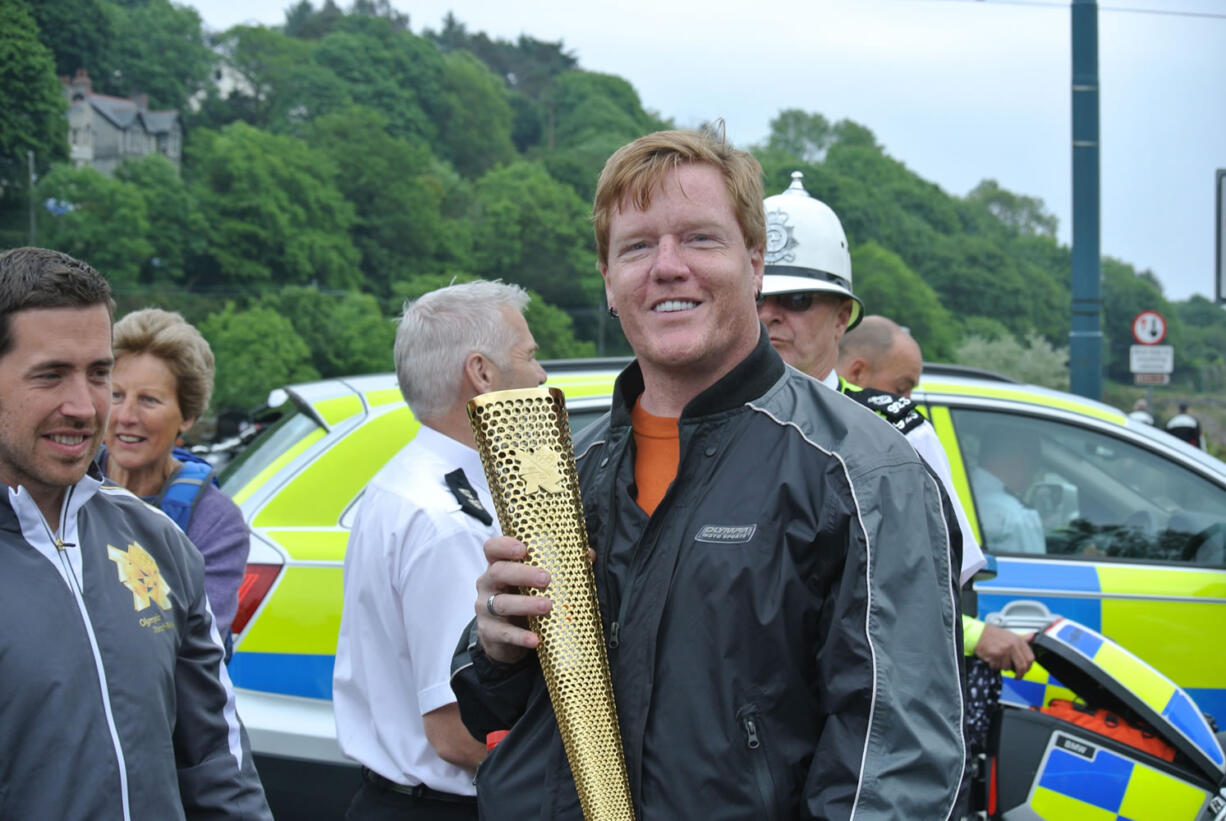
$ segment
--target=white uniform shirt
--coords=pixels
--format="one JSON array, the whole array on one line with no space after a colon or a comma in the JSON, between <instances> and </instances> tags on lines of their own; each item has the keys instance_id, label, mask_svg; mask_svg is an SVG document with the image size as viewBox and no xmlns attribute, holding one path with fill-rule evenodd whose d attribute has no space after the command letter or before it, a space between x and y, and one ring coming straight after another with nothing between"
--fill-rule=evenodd
<instances>
[{"instance_id":1,"label":"white uniform shirt","mask_svg":"<svg viewBox=\"0 0 1226 821\"><path fill-rule=\"evenodd\" d=\"M433 789L459 795L476 794L468 772L439 758L426 739L422 715L455 702L450 686L450 663L459 637L472 617L476 578L487 568L482 543L500 532L478 452L423 425L415 438L374 476L359 504L344 563L344 601L333 680L333 696L338 740L344 753L381 776L403 785L424 784ZM464 512L443 477L460 467L494 522L488 526Z\"/></svg>"},{"instance_id":2,"label":"white uniform shirt","mask_svg":"<svg viewBox=\"0 0 1226 821\"><path fill-rule=\"evenodd\" d=\"M1015 553L1046 554L1045 534L1041 518L1038 512L1027 507L1007 490L1000 479L982 467L975 467L970 475L980 513L980 521L987 542L991 549Z\"/></svg>"},{"instance_id":3,"label":"white uniform shirt","mask_svg":"<svg viewBox=\"0 0 1226 821\"><path fill-rule=\"evenodd\" d=\"M958 584L963 585L986 564L986 560L976 539L959 497L953 485L952 473L948 460L936 431L930 423L925 422L904 434L918 454L940 479L949 497L962 534L962 561ZM837 372L832 370L821 382L832 390L839 391L840 385Z\"/></svg>"}]
</instances>

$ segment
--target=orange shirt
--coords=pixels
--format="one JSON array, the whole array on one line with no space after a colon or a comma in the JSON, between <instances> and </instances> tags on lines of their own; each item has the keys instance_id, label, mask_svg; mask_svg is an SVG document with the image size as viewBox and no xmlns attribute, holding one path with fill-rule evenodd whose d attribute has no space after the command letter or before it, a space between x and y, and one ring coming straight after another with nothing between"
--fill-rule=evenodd
<instances>
[{"instance_id":1,"label":"orange shirt","mask_svg":"<svg viewBox=\"0 0 1226 821\"><path fill-rule=\"evenodd\" d=\"M630 413L636 450L634 471L637 490L637 504L650 516L659 504L676 474L679 461L679 435L677 418L656 416L644 411L637 399Z\"/></svg>"}]
</instances>

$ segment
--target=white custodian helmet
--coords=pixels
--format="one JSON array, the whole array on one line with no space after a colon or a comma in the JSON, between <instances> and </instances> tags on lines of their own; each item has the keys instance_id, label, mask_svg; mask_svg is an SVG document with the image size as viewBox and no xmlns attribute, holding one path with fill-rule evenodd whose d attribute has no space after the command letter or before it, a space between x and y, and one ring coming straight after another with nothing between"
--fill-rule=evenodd
<instances>
[{"instance_id":1,"label":"white custodian helmet","mask_svg":"<svg viewBox=\"0 0 1226 821\"><path fill-rule=\"evenodd\" d=\"M863 305L852 291L852 267L845 233L837 216L829 206L809 195L802 183L803 173L794 170L791 183L784 193L765 198L766 235L765 262L762 292L763 296L807 292L824 292L849 298L853 301L848 330L856 326L863 314Z\"/></svg>"}]
</instances>

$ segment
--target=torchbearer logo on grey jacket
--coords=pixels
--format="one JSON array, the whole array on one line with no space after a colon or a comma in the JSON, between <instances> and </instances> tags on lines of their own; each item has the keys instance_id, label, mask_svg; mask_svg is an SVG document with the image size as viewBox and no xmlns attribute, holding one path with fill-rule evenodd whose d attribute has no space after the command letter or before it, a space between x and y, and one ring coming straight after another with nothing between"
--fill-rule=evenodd
<instances>
[{"instance_id":1,"label":"torchbearer logo on grey jacket","mask_svg":"<svg viewBox=\"0 0 1226 821\"><path fill-rule=\"evenodd\" d=\"M706 525L701 528L694 539L699 542L721 544L741 544L750 542L756 530L756 524L748 525Z\"/></svg>"},{"instance_id":2,"label":"torchbearer logo on grey jacket","mask_svg":"<svg viewBox=\"0 0 1226 821\"><path fill-rule=\"evenodd\" d=\"M171 606L169 595L173 591L162 576L154 558L138 544L134 542L129 545L127 551L108 545L108 558L116 564L119 581L133 593L134 610L140 612L155 603L163 610L169 610Z\"/></svg>"}]
</instances>

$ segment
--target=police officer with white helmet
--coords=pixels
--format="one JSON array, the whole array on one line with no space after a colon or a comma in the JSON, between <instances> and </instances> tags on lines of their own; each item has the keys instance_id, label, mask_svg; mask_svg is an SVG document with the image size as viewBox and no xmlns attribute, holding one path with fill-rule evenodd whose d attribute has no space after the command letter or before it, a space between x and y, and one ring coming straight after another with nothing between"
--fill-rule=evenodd
<instances>
[{"instance_id":1,"label":"police officer with white helmet","mask_svg":"<svg viewBox=\"0 0 1226 821\"><path fill-rule=\"evenodd\" d=\"M881 391L863 389L841 380L835 369L841 336L858 324L864 313L863 305L852 289L852 266L846 236L837 216L829 206L810 195L803 186L803 174L797 170L785 192L765 199L767 236L760 316L772 344L787 363L869 407L904 434L925 461L941 479L955 511L963 535L962 562L958 585L966 582L985 562L953 486L949 464L933 427L918 413L910 399Z\"/></svg>"}]
</instances>

